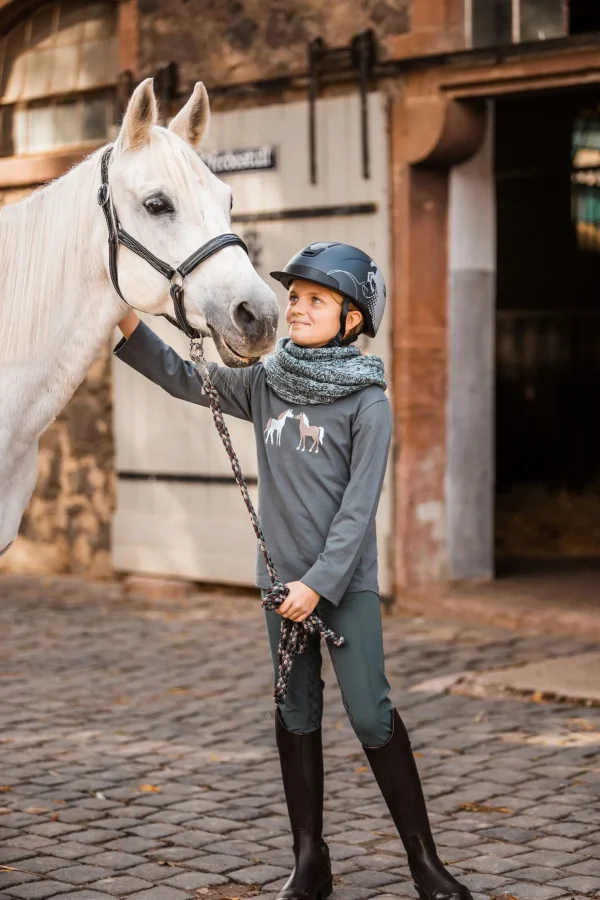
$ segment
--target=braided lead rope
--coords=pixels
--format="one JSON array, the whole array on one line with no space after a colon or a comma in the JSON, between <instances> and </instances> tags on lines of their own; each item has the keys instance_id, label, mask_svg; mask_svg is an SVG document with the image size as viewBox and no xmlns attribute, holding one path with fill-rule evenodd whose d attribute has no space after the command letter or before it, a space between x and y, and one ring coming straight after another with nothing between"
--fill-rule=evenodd
<instances>
[{"instance_id":1,"label":"braided lead rope","mask_svg":"<svg viewBox=\"0 0 600 900\"><path fill-rule=\"evenodd\" d=\"M278 574L268 548L236 454L232 445L230 435L221 410L218 394L211 380L207 361L204 356L202 339L193 339L190 344L190 357L203 382L203 389L207 397L215 425L230 461L231 467L245 504L266 565L271 584L262 601L262 608L273 612L278 609L289 593L287 586L279 580ZM277 676L274 693L275 701L279 706L285 702L294 656L306 653L309 635L317 634L337 647L343 646L346 640L324 624L318 613L313 612L302 624L283 617L277 655Z\"/></svg>"}]
</instances>

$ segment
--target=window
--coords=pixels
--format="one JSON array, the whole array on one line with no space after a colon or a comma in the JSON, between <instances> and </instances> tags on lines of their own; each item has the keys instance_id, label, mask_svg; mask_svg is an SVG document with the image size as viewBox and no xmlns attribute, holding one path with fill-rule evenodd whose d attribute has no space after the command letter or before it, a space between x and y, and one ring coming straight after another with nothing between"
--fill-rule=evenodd
<instances>
[{"instance_id":1,"label":"window","mask_svg":"<svg viewBox=\"0 0 600 900\"><path fill-rule=\"evenodd\" d=\"M0 156L38 153L73 147L83 147L105 140L113 117L114 87L118 73L116 7L110 2L77 2L70 0L46 4L7 34L0 42Z\"/></svg>"},{"instance_id":2,"label":"window","mask_svg":"<svg viewBox=\"0 0 600 900\"><path fill-rule=\"evenodd\" d=\"M600 253L600 109L583 111L575 121L572 139L572 216L576 231L578 247L584 251Z\"/></svg>"},{"instance_id":3,"label":"window","mask_svg":"<svg viewBox=\"0 0 600 900\"><path fill-rule=\"evenodd\" d=\"M514 43L546 40L567 35L568 15L567 0L466 0L466 26L468 39L472 47L482 47Z\"/></svg>"}]
</instances>

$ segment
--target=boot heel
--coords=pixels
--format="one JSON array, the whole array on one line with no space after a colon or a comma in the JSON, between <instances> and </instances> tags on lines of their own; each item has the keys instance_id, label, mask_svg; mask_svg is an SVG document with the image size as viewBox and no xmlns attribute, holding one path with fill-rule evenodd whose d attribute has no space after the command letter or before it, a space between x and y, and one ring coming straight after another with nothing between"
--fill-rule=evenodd
<instances>
[{"instance_id":1,"label":"boot heel","mask_svg":"<svg viewBox=\"0 0 600 900\"><path fill-rule=\"evenodd\" d=\"M333 892L333 879L331 875L324 884L320 891L318 896L318 900L326 900Z\"/></svg>"}]
</instances>

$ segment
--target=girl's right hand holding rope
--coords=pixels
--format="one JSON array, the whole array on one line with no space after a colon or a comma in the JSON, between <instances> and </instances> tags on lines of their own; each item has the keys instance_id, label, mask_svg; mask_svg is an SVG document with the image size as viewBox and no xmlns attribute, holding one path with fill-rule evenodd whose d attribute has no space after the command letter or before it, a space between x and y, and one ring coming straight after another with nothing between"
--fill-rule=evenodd
<instances>
[{"instance_id":1,"label":"girl's right hand holding rope","mask_svg":"<svg viewBox=\"0 0 600 900\"><path fill-rule=\"evenodd\" d=\"M320 599L320 595L316 592L300 581L295 581L287 584L289 593L277 610L278 614L286 618L296 622L304 622L312 613L315 609Z\"/></svg>"}]
</instances>

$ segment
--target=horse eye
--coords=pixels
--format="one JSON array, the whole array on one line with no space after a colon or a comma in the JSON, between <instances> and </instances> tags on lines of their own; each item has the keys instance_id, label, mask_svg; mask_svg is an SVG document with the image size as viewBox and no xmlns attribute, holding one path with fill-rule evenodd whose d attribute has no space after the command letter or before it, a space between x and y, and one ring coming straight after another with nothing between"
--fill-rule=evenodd
<instances>
[{"instance_id":1,"label":"horse eye","mask_svg":"<svg viewBox=\"0 0 600 900\"><path fill-rule=\"evenodd\" d=\"M159 215L174 213L174 208L171 202L165 196L155 196L147 199L144 203L145 209L152 215Z\"/></svg>"},{"instance_id":2,"label":"horse eye","mask_svg":"<svg viewBox=\"0 0 600 900\"><path fill-rule=\"evenodd\" d=\"M232 211L233 207L233 196L231 193L230 198L230 212Z\"/></svg>"}]
</instances>

